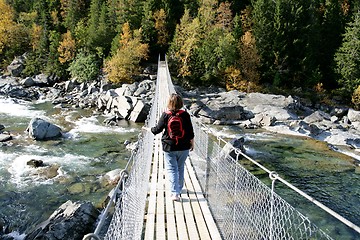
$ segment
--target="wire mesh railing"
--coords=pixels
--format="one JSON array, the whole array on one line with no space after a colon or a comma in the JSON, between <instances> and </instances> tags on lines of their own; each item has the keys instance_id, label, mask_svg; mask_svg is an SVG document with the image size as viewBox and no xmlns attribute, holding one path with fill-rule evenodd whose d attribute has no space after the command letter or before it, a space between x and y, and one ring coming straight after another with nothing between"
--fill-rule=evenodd
<instances>
[{"instance_id":1,"label":"wire mesh railing","mask_svg":"<svg viewBox=\"0 0 360 240\"><path fill-rule=\"evenodd\" d=\"M194 123L194 129L196 138L194 152L192 158L192 163L199 181L205 192L208 202L221 233L224 239L267 239L271 240L276 239L333 239L316 226L306 217L299 212L258 179L241 165L238 162L240 154L236 154L235 158L229 155L229 151L224 151L220 143L213 140L206 130L199 123Z\"/></svg>"},{"instance_id":2,"label":"wire mesh railing","mask_svg":"<svg viewBox=\"0 0 360 240\"><path fill-rule=\"evenodd\" d=\"M333 239L314 224L306 217L275 193L274 184L276 180L282 181L289 187L311 201L310 197L258 163L253 160L237 149L230 146L229 150L236 153L230 155L228 151L224 151L224 147L227 143L221 138L216 139L209 133L209 129L192 116L195 136L195 147L190 157L198 179L223 239L271 240L280 239ZM122 181L122 188L117 189L115 210L104 238L108 240L127 239L143 239L144 217L152 157L154 137L149 131L143 131L139 137L137 147L133 154L126 170L130 173ZM144 125L149 126L154 126L161 113L164 111L168 97L175 90L171 80L166 60L161 62L159 57L156 90L150 113ZM242 166L239 162L240 157L246 158L270 174L272 182L272 188L268 187ZM358 227L333 213L336 218L360 232ZM312 201L326 211L332 211L314 200Z\"/></svg>"}]
</instances>

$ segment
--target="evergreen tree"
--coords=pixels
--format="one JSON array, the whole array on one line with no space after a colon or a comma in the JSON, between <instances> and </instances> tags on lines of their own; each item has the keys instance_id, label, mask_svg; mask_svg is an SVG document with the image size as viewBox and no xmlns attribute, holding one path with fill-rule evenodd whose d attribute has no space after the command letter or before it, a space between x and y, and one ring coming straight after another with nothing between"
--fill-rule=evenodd
<instances>
[{"instance_id":1,"label":"evergreen tree","mask_svg":"<svg viewBox=\"0 0 360 240\"><path fill-rule=\"evenodd\" d=\"M7 0L6 2L14 9L16 13L25 12L29 12L32 7L33 1L25 0Z\"/></svg>"},{"instance_id":2,"label":"evergreen tree","mask_svg":"<svg viewBox=\"0 0 360 240\"><path fill-rule=\"evenodd\" d=\"M33 48L33 52L31 52L29 57L26 63L26 66L24 72L30 75L45 71L49 57L50 38L50 32L52 29L52 24L49 6L47 1L35 0L33 6L32 10L36 12L36 18L32 28L31 35L31 40Z\"/></svg>"},{"instance_id":3,"label":"evergreen tree","mask_svg":"<svg viewBox=\"0 0 360 240\"><path fill-rule=\"evenodd\" d=\"M273 49L275 36L276 32L275 27L273 22L275 9L275 3L271 0L253 0L253 6L252 17L254 25L253 26L253 33L255 37L256 41L256 45L260 55L261 59L261 71L263 74L263 81L272 81L275 75L274 70L273 63L275 62L275 58Z\"/></svg>"},{"instance_id":4,"label":"evergreen tree","mask_svg":"<svg viewBox=\"0 0 360 240\"><path fill-rule=\"evenodd\" d=\"M128 22L130 26L131 29L139 29L141 25L143 13L143 8L144 0L117 0L116 5L117 18L118 26L122 27L124 23ZM121 28L116 31L121 32Z\"/></svg>"},{"instance_id":5,"label":"evergreen tree","mask_svg":"<svg viewBox=\"0 0 360 240\"><path fill-rule=\"evenodd\" d=\"M63 25L73 33L74 33L76 27L78 22L83 18L86 16L88 6L87 5L87 1L85 0L60 0L61 8L61 15L63 19Z\"/></svg>"},{"instance_id":6,"label":"evergreen tree","mask_svg":"<svg viewBox=\"0 0 360 240\"><path fill-rule=\"evenodd\" d=\"M49 47L49 56L47 60L46 68L44 69L44 73L51 74L55 74L58 76L66 77L65 69L64 69L59 61L59 54L58 50L60 41L61 39L61 35L59 32L55 31L51 31L49 37L50 44Z\"/></svg>"},{"instance_id":7,"label":"evergreen tree","mask_svg":"<svg viewBox=\"0 0 360 240\"><path fill-rule=\"evenodd\" d=\"M334 73L335 65L334 60L334 56L336 51L339 47L341 43L341 36L344 30L344 15L342 14L340 2L337 0L326 0L324 4L320 5L320 9L324 10L320 13L322 18L321 21L321 26L319 26L319 31L321 38L319 36L319 69L322 75L322 83L324 83L324 87L330 89L336 87L336 77Z\"/></svg>"},{"instance_id":8,"label":"evergreen tree","mask_svg":"<svg viewBox=\"0 0 360 240\"><path fill-rule=\"evenodd\" d=\"M315 28L317 21L314 15L314 8L312 0L296 1L298 0L277 0L274 2L271 0L259 0L254 3L254 33L262 60L262 70L266 80L271 82L278 86L285 86L289 87L296 86L312 86L318 80L317 75L317 71L318 67L316 63L317 52L316 43Z\"/></svg>"},{"instance_id":9,"label":"evergreen tree","mask_svg":"<svg viewBox=\"0 0 360 240\"><path fill-rule=\"evenodd\" d=\"M189 12L189 14L192 18L197 16L198 12L198 9L200 4L200 0L185 0L181 1L183 2L183 7L184 11L183 14L185 11L186 8ZM180 18L184 15L182 14L183 15L179 18L182 19Z\"/></svg>"},{"instance_id":10,"label":"evergreen tree","mask_svg":"<svg viewBox=\"0 0 360 240\"><path fill-rule=\"evenodd\" d=\"M156 34L154 18L153 14L154 6L154 0L149 0L144 3L144 5L143 9L144 14L141 25L142 31L142 38L143 42L148 44L150 48L149 51L150 51L150 55L152 55L152 53L158 52L156 44Z\"/></svg>"},{"instance_id":11,"label":"evergreen tree","mask_svg":"<svg viewBox=\"0 0 360 240\"><path fill-rule=\"evenodd\" d=\"M337 81L346 95L352 94L356 88L360 85L360 38L359 40L360 32L360 11L355 14L353 22L349 23L346 29L343 40L341 46L337 52L336 51L335 59L337 66L336 70L340 77Z\"/></svg>"},{"instance_id":12,"label":"evergreen tree","mask_svg":"<svg viewBox=\"0 0 360 240\"><path fill-rule=\"evenodd\" d=\"M110 50L112 40L115 35L115 28L110 25L108 21L108 8L106 2L103 0L92 0L91 2L90 9L88 27L86 37L87 35L87 41L86 45L88 50L98 53L96 54L101 58L107 56Z\"/></svg>"}]
</instances>

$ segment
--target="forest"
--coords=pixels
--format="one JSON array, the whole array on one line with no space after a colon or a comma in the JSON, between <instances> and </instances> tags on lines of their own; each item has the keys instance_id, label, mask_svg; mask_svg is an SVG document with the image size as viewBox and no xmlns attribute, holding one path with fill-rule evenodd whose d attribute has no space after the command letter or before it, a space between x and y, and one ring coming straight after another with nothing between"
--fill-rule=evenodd
<instances>
[{"instance_id":1,"label":"forest","mask_svg":"<svg viewBox=\"0 0 360 240\"><path fill-rule=\"evenodd\" d=\"M29 76L41 73L53 74L64 80L75 77L78 81L93 81L102 75L115 84L132 82L144 63L157 61L159 54L166 55L169 62L173 78L180 84L186 87L217 85L230 90L236 89L247 92L280 92L306 94L328 104L334 98L360 109L360 1L354 0L199 0L0 0L0 69L5 73L7 65L16 57L25 55L26 63L22 75Z\"/></svg>"}]
</instances>

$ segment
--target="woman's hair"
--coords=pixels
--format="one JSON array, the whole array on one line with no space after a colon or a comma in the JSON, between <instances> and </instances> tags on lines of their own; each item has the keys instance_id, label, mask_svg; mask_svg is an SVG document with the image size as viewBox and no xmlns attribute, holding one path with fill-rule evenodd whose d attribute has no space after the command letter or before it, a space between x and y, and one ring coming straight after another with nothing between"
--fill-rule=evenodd
<instances>
[{"instance_id":1,"label":"woman's hair","mask_svg":"<svg viewBox=\"0 0 360 240\"><path fill-rule=\"evenodd\" d=\"M178 94L174 93L172 93L169 98L168 102L167 107L170 111L176 111L182 108L183 106L183 101L182 97Z\"/></svg>"}]
</instances>

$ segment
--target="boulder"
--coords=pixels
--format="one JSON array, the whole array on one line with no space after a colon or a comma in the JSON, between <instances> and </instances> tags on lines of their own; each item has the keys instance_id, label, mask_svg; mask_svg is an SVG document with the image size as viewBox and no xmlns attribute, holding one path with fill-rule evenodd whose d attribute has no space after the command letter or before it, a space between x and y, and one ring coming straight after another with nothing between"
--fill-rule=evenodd
<instances>
[{"instance_id":1,"label":"boulder","mask_svg":"<svg viewBox=\"0 0 360 240\"><path fill-rule=\"evenodd\" d=\"M121 171L122 173L123 169L115 169L113 170L108 172L103 176L103 180L108 184L117 184L117 183L120 179Z\"/></svg>"},{"instance_id":2,"label":"boulder","mask_svg":"<svg viewBox=\"0 0 360 240\"><path fill-rule=\"evenodd\" d=\"M40 118L33 118L30 122L26 130L29 134L30 137L36 140L44 140L56 138L62 136L62 132L60 128L59 127Z\"/></svg>"},{"instance_id":3,"label":"boulder","mask_svg":"<svg viewBox=\"0 0 360 240\"><path fill-rule=\"evenodd\" d=\"M349 109L347 116L350 122L360 122L360 111L356 111L353 109Z\"/></svg>"},{"instance_id":4,"label":"boulder","mask_svg":"<svg viewBox=\"0 0 360 240\"><path fill-rule=\"evenodd\" d=\"M57 240L61 239L72 240L81 240L83 236L90 232L93 232L94 228L94 224L96 220L99 215L99 211L89 202L73 202L69 200L60 206L47 220L40 224L28 233L24 239L25 240L45 239L50 240Z\"/></svg>"},{"instance_id":5,"label":"boulder","mask_svg":"<svg viewBox=\"0 0 360 240\"><path fill-rule=\"evenodd\" d=\"M20 81L22 82L20 82L23 86L28 87L34 86L36 85L32 77L27 77L24 79Z\"/></svg>"},{"instance_id":6,"label":"boulder","mask_svg":"<svg viewBox=\"0 0 360 240\"><path fill-rule=\"evenodd\" d=\"M261 114L256 114L254 118L250 120L251 122L252 123L256 125L261 127L264 126L273 126L277 119L273 116L269 116L268 114L264 113L259 113Z\"/></svg>"},{"instance_id":7,"label":"boulder","mask_svg":"<svg viewBox=\"0 0 360 240\"><path fill-rule=\"evenodd\" d=\"M145 103L141 100L137 100L133 109L131 112L129 119L130 121L137 122L144 122L147 118L147 116L150 110L150 105Z\"/></svg>"},{"instance_id":8,"label":"boulder","mask_svg":"<svg viewBox=\"0 0 360 240\"><path fill-rule=\"evenodd\" d=\"M15 57L15 58L7 68L8 72L12 75L10 76L19 77L21 73L24 69L25 68L24 65L25 57L23 56L18 56L20 57Z\"/></svg>"},{"instance_id":9,"label":"boulder","mask_svg":"<svg viewBox=\"0 0 360 240\"><path fill-rule=\"evenodd\" d=\"M5 142L12 139L12 136L9 134L0 133L0 142Z\"/></svg>"},{"instance_id":10,"label":"boulder","mask_svg":"<svg viewBox=\"0 0 360 240\"><path fill-rule=\"evenodd\" d=\"M44 165L42 160L40 160L32 159L28 161L27 164L29 166L36 168L44 166Z\"/></svg>"},{"instance_id":11,"label":"boulder","mask_svg":"<svg viewBox=\"0 0 360 240\"><path fill-rule=\"evenodd\" d=\"M308 116L303 119L305 122L310 124L312 123L321 122L325 120L329 120L329 121L331 120L331 116L328 114L322 111L315 111L315 112Z\"/></svg>"},{"instance_id":12,"label":"boulder","mask_svg":"<svg viewBox=\"0 0 360 240\"><path fill-rule=\"evenodd\" d=\"M49 80L49 79L48 75L44 74L39 74L38 76L37 74L33 80L34 81L36 86L41 86L39 87L48 86L50 85Z\"/></svg>"},{"instance_id":13,"label":"boulder","mask_svg":"<svg viewBox=\"0 0 360 240\"><path fill-rule=\"evenodd\" d=\"M65 84L64 89L66 92L70 92L74 90L77 84L77 83L76 79L71 79L73 80L66 81Z\"/></svg>"},{"instance_id":14,"label":"boulder","mask_svg":"<svg viewBox=\"0 0 360 240\"><path fill-rule=\"evenodd\" d=\"M124 96L120 96L113 98L113 100L110 109L111 109L120 113L120 115L124 117L126 119L128 119L132 110L133 110L132 100L130 97Z\"/></svg>"},{"instance_id":15,"label":"boulder","mask_svg":"<svg viewBox=\"0 0 360 240\"><path fill-rule=\"evenodd\" d=\"M228 142L227 142L223 148L223 153L226 155L228 155L235 159L236 159L237 155L236 150L240 150L240 152L245 153L245 150L244 145L245 139L242 137L238 138L234 138ZM241 155L239 155L240 157L241 159Z\"/></svg>"},{"instance_id":16,"label":"boulder","mask_svg":"<svg viewBox=\"0 0 360 240\"><path fill-rule=\"evenodd\" d=\"M271 118L274 118L279 121L291 120L295 120L299 118L298 117L290 112L285 108L280 106L268 105L257 105L252 109L252 113L255 115L260 114L265 114Z\"/></svg>"}]
</instances>

